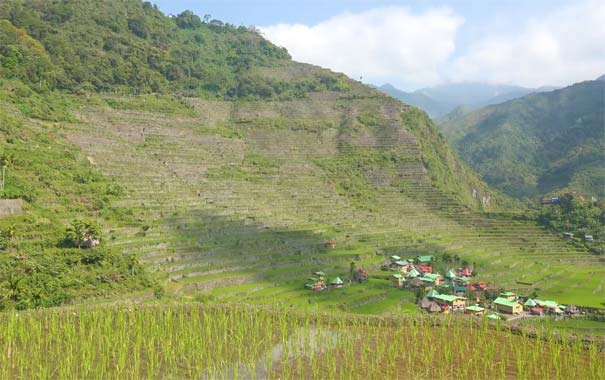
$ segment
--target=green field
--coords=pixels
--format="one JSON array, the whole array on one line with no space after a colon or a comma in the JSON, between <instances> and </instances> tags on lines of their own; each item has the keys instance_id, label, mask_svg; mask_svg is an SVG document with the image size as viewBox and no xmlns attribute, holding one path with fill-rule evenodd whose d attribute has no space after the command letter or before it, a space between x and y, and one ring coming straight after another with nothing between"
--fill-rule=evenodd
<instances>
[{"instance_id":1,"label":"green field","mask_svg":"<svg viewBox=\"0 0 605 380\"><path fill-rule=\"evenodd\" d=\"M502 326L479 319L411 317L369 317L338 313L295 313L279 308L245 307L241 305L204 306L197 304L76 308L68 308L0 314L0 321L4 327L0 332L0 377L4 379L220 379L410 379L556 379L573 377L585 380L602 379L605 374L605 356L597 344L566 338L558 343L559 336L547 333L536 338L502 332Z\"/></svg>"}]
</instances>

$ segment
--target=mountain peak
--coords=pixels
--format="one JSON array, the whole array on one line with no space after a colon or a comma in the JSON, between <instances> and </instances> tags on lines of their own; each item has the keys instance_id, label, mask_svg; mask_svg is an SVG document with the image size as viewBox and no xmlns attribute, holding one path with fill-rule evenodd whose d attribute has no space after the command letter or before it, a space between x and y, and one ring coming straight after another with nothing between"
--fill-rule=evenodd
<instances>
[{"instance_id":1,"label":"mountain peak","mask_svg":"<svg viewBox=\"0 0 605 380\"><path fill-rule=\"evenodd\" d=\"M605 81L605 74L602 75L595 80L599 81Z\"/></svg>"},{"instance_id":2,"label":"mountain peak","mask_svg":"<svg viewBox=\"0 0 605 380\"><path fill-rule=\"evenodd\" d=\"M396 87L389 83L386 83L379 87L378 87L379 89L386 90L399 90Z\"/></svg>"}]
</instances>

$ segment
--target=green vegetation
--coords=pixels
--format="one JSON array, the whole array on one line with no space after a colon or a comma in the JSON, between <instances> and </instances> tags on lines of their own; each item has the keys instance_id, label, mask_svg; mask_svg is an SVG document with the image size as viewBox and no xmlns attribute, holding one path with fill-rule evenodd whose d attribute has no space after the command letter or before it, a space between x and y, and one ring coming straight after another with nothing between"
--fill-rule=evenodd
<instances>
[{"instance_id":1,"label":"green vegetation","mask_svg":"<svg viewBox=\"0 0 605 380\"><path fill-rule=\"evenodd\" d=\"M0 377L15 379L107 379L173 378L186 379L272 378L291 379L376 379L417 377L420 372L424 378L472 379L487 378L493 379L580 378L584 380L601 379L605 376L605 357L597 342L588 343L562 335L544 334L533 338L525 334L515 335L505 331L499 323L490 324L487 320L446 318L362 317L358 316L302 313L297 315L287 311L226 305L216 306L192 304L178 306L118 307L73 311L69 309L0 314L0 321L4 327L0 332Z\"/></svg>"},{"instance_id":2,"label":"green vegetation","mask_svg":"<svg viewBox=\"0 0 605 380\"><path fill-rule=\"evenodd\" d=\"M0 86L0 156L2 160L2 198L21 199L25 202L23 214L4 216L0 222L0 309L56 306L87 297L122 293L148 287L152 284L135 257L103 245L89 250L70 249L83 243L75 237L71 245L65 245L66 229L73 220L83 220L86 224L95 225L97 220L106 225L107 221L119 216L108 206L120 196L119 186L93 168L76 148L63 137L63 128L58 124L41 120L70 120L74 117L63 107L54 105L70 103L66 100L55 103L60 97L55 93L19 92L28 88L16 81L1 81ZM120 210L120 219L127 221L127 210ZM38 121L27 117L39 117Z\"/></svg>"},{"instance_id":3,"label":"green vegetation","mask_svg":"<svg viewBox=\"0 0 605 380\"><path fill-rule=\"evenodd\" d=\"M288 61L287 53L264 40L254 30L227 25L187 13L168 18L148 3L99 1L55 2L26 0L0 3L1 37L10 48L1 54L2 78L0 89L1 152L15 160L6 170L4 197L24 200L24 214L4 216L0 221L4 253L0 258L4 308L44 307L98 296L109 301L130 291L133 298L193 299L248 304L273 304L304 310L331 310L377 313L413 312L412 296L380 278L384 252L405 255L448 253L475 265L482 278L500 286L530 293L536 289L560 301L598 307L603 300L605 267L585 246L573 245L517 216L517 204L486 186L448 147L445 139L423 113L345 77L317 67ZM318 269L346 279L352 261L368 270L370 281L319 294L303 289L305 278ZM44 68L31 67L19 57L38 57ZM97 239L101 245L88 248Z\"/></svg>"},{"instance_id":4,"label":"green vegetation","mask_svg":"<svg viewBox=\"0 0 605 380\"><path fill-rule=\"evenodd\" d=\"M545 332L548 331L552 332L555 331L564 334L575 334L579 336L605 337L605 318L591 317L578 317L562 319L560 320L554 317L547 317L543 318L530 318L521 322L521 327L526 327L530 326L536 329L541 329Z\"/></svg>"},{"instance_id":5,"label":"green vegetation","mask_svg":"<svg viewBox=\"0 0 605 380\"><path fill-rule=\"evenodd\" d=\"M605 138L603 126L605 97L605 81L587 81L556 91L534 94L515 100L463 114L460 118L447 121L440 126L451 140L462 158L478 171L486 182L514 196L527 197L560 193L567 190L574 190L590 196L605 197L605 157L603 153Z\"/></svg>"},{"instance_id":6,"label":"green vegetation","mask_svg":"<svg viewBox=\"0 0 605 380\"><path fill-rule=\"evenodd\" d=\"M58 89L79 92L98 91L120 93L177 93L200 97L259 98L289 98L304 97L309 91L342 90L346 88L344 77L325 71L306 78L282 80L261 75L257 69L284 66L290 57L285 49L276 47L263 38L256 29L225 24L217 20L200 20L198 16L186 11L175 17L166 17L151 2L132 1L122 2L86 0L68 3L40 0L5 1L0 6L0 71L3 77L19 79L37 90Z\"/></svg>"},{"instance_id":7,"label":"green vegetation","mask_svg":"<svg viewBox=\"0 0 605 380\"><path fill-rule=\"evenodd\" d=\"M587 244L594 253L605 253L605 205L604 201L595 202L583 200L579 196L571 194L567 194L560 197L561 205L546 205L541 208L538 215L538 222L542 225L560 234L569 233L574 234L576 239ZM587 241L587 236L592 237Z\"/></svg>"}]
</instances>

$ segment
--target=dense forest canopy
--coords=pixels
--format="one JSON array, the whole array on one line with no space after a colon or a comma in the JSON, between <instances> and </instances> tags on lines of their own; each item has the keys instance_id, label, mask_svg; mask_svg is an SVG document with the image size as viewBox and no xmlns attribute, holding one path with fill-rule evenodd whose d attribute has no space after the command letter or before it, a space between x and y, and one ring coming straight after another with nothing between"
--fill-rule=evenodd
<instances>
[{"instance_id":1,"label":"dense forest canopy","mask_svg":"<svg viewBox=\"0 0 605 380\"><path fill-rule=\"evenodd\" d=\"M61 89L72 91L107 91L131 94L173 92L194 96L229 98L286 98L303 97L307 92L327 89L338 90L346 88L343 76L327 73L297 81L289 81L262 77L256 69L284 65L290 57L287 51L270 43L253 27L236 26L206 17L203 21L189 10L170 18L149 2L100 0L64 1L26 0L4 2L0 6L0 73L5 77L18 78L39 88Z\"/></svg>"},{"instance_id":2,"label":"dense forest canopy","mask_svg":"<svg viewBox=\"0 0 605 380\"><path fill-rule=\"evenodd\" d=\"M445 122L441 126L463 158L473 166L489 184L517 197L536 197L547 194L556 195L571 191L601 198L605 196L605 159L603 148L605 143L604 118L605 96L605 81L586 81L556 91L533 94L507 102L466 113Z\"/></svg>"}]
</instances>

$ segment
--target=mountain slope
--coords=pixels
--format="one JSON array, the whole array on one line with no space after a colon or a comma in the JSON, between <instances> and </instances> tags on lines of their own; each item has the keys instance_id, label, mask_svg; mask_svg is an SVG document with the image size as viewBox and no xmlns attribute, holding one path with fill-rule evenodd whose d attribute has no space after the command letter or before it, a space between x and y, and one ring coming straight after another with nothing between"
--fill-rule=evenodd
<instances>
[{"instance_id":1,"label":"mountain slope","mask_svg":"<svg viewBox=\"0 0 605 380\"><path fill-rule=\"evenodd\" d=\"M577 190L583 193L603 197L605 193L605 160L603 149L605 142L603 118L605 84L601 81L587 81L556 91L531 95L498 105L490 106L447 121L440 126L452 140L460 155L476 169L488 183L516 196L534 196L568 190Z\"/></svg>"},{"instance_id":2,"label":"mountain slope","mask_svg":"<svg viewBox=\"0 0 605 380\"><path fill-rule=\"evenodd\" d=\"M448 114L452 109L454 105L450 102L446 102L435 99L423 93L417 91L413 92L407 92L400 90L389 84L386 84L379 87L378 89L399 100L405 103L419 108L425 111L430 117L435 118Z\"/></svg>"},{"instance_id":3,"label":"mountain slope","mask_svg":"<svg viewBox=\"0 0 605 380\"><path fill-rule=\"evenodd\" d=\"M40 119L51 132L42 148L53 144L70 153L69 159L99 177L95 182L66 165L57 170L68 178L94 183L114 180L122 190L104 198L102 210L94 209L96 197L75 198L47 178L45 165L52 167L56 159L41 160L40 166L15 165L15 173L29 188L44 188L50 195L34 202L26 199L27 213L16 218L25 226L32 214L55 209L52 220L22 239L35 246L49 235L48 245L61 253L56 233L75 216L98 221L104 233L103 246L122 257L137 257L172 296L233 302L270 303L301 308L322 308L376 313L414 309L410 293L393 288L379 269L385 258L395 253L411 257L420 254L455 254L496 284L529 293L532 286L563 301L577 299L578 304L597 305L603 296L605 267L583 247L572 245L530 223L497 213L511 206L511 200L488 187L455 154L426 114L347 78L318 67L293 62L253 32L212 21L201 23L187 12L177 17L166 17L147 3L102 1L55 2L31 1L2 3L0 10L7 17L0 34L11 48L2 51L2 71L16 85L6 91L6 104L19 119L37 124ZM371 282L320 295L302 288L311 271L321 270L347 278L352 260L370 272ZM45 63L56 70L56 77L41 77L48 71L17 70L20 55L47 57ZM96 23L99 35L113 36L122 46L115 53L107 52L96 38L82 39ZM145 49L160 49L160 65L179 68L183 76L171 76L145 57ZM69 282L73 287L88 289L112 276L103 273ZM186 39L191 38L187 52L202 50L208 55L199 60L177 53ZM129 76L127 67L141 69L152 82L138 82L140 75ZM55 208L57 202L83 204L83 209ZM132 272L119 265L114 276L119 279ZM75 45L84 57L70 57L70 45ZM99 194L91 184L82 194ZM239 67L231 64L243 59L251 64ZM112 296L112 289L102 289L98 294ZM0 148L9 149L11 142L7 137ZM16 151L19 160L25 162L26 153ZM501 270L510 266L523 268L514 272ZM157 92L147 84L158 82ZM102 65L91 60L108 58ZM50 250L41 252L50 260ZM94 269L110 270L101 264ZM108 74L107 82L97 79ZM70 274L79 274L75 265Z\"/></svg>"}]
</instances>

